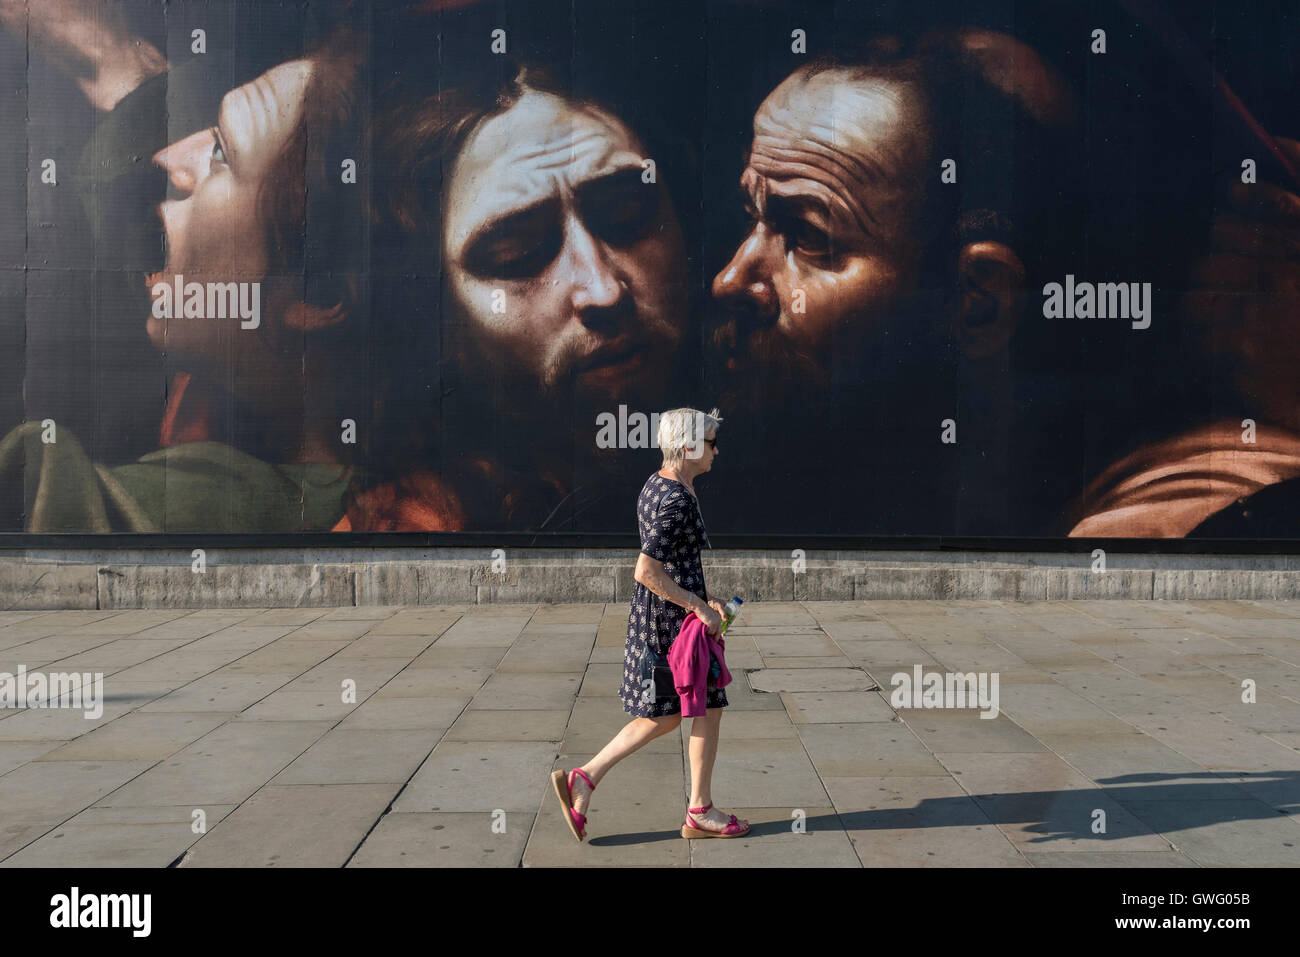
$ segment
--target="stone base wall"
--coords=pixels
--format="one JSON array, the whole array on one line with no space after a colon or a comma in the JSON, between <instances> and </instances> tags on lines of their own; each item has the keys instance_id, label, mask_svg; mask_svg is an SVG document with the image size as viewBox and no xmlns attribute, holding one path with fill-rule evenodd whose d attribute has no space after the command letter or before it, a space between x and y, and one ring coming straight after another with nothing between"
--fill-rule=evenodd
<instances>
[{"instance_id":1,"label":"stone base wall","mask_svg":"<svg viewBox=\"0 0 1300 957\"><path fill-rule=\"evenodd\" d=\"M205 552L203 570L195 571L191 553L180 549L0 552L0 609L73 609L417 605L511 602L625 602L631 598L636 551L618 549L518 549L494 555L487 549L212 549ZM807 552L800 567L783 553L717 549L705 555L706 579L713 597L737 595L757 601L942 599L949 600L1215 599L1300 599L1300 556L1111 554L1105 571L1094 571L1090 554L953 552Z\"/></svg>"}]
</instances>

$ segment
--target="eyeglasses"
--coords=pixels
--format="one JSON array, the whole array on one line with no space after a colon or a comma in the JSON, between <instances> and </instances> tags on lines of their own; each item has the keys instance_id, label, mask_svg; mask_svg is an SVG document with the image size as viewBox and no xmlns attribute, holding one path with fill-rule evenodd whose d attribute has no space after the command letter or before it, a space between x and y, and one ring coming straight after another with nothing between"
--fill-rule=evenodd
<instances>
[{"instance_id":1,"label":"eyeglasses","mask_svg":"<svg viewBox=\"0 0 1300 957\"><path fill-rule=\"evenodd\" d=\"M717 439L706 439L701 440L712 448L716 450Z\"/></svg>"}]
</instances>

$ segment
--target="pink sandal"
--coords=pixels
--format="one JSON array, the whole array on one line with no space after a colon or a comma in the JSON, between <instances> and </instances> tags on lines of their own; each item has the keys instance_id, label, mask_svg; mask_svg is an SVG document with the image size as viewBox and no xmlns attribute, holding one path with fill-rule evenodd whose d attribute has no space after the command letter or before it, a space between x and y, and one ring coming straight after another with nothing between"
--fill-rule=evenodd
<instances>
[{"instance_id":1,"label":"pink sandal","mask_svg":"<svg viewBox=\"0 0 1300 957\"><path fill-rule=\"evenodd\" d=\"M585 837L586 816L573 809L572 788L574 775L581 776L593 793L595 786L580 768L573 768L566 777L564 770L557 770L552 773L551 778L554 790L565 812L565 819L576 840L581 842Z\"/></svg>"},{"instance_id":2,"label":"pink sandal","mask_svg":"<svg viewBox=\"0 0 1300 957\"><path fill-rule=\"evenodd\" d=\"M687 817L681 830L683 838L733 838L746 835L750 831L750 827L747 821L743 822L739 821L734 814L730 816L730 820L721 831L702 829L692 825L690 814L705 814L714 806L711 802L704 807L687 809Z\"/></svg>"}]
</instances>

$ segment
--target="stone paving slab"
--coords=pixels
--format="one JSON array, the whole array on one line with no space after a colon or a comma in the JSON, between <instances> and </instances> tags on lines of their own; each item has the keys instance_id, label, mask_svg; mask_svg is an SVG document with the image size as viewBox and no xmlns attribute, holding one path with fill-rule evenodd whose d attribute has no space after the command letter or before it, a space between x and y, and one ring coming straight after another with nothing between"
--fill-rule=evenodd
<instances>
[{"instance_id":1,"label":"stone paving slab","mask_svg":"<svg viewBox=\"0 0 1300 957\"><path fill-rule=\"evenodd\" d=\"M401 611L401 606L358 605L353 607L336 609L322 616L319 620L367 620L380 621L391 617Z\"/></svg>"},{"instance_id":2,"label":"stone paving slab","mask_svg":"<svg viewBox=\"0 0 1300 957\"><path fill-rule=\"evenodd\" d=\"M1230 705L1214 712L1242 726L1273 735L1283 733L1300 731L1300 711L1296 711L1296 703L1284 698L1275 697L1270 700L1252 702L1248 705L1239 700Z\"/></svg>"},{"instance_id":3,"label":"stone paving slab","mask_svg":"<svg viewBox=\"0 0 1300 957\"><path fill-rule=\"evenodd\" d=\"M1201 766L1149 735L1134 731L1125 733L1077 734L1041 734L1037 737L1046 747L1060 755L1072 766L1094 781L1103 782L1109 787L1126 786L1130 775L1178 776L1204 772Z\"/></svg>"},{"instance_id":4,"label":"stone paving slab","mask_svg":"<svg viewBox=\"0 0 1300 957\"><path fill-rule=\"evenodd\" d=\"M271 674L294 669L300 673L313 667L347 646L347 640L328 640L296 641L286 636L276 640L251 653L238 658L223 669L229 674Z\"/></svg>"},{"instance_id":5,"label":"stone paving slab","mask_svg":"<svg viewBox=\"0 0 1300 957\"><path fill-rule=\"evenodd\" d=\"M729 653L727 657L729 666L734 658L746 669L768 668L778 670L805 668L852 668L857 667L854 662L844 656L834 657L819 656L815 657L797 657L733 655Z\"/></svg>"},{"instance_id":6,"label":"stone paving slab","mask_svg":"<svg viewBox=\"0 0 1300 957\"><path fill-rule=\"evenodd\" d=\"M6 742L0 742L0 776L31 761L36 760L48 753L63 746L66 742L54 740L42 741Z\"/></svg>"},{"instance_id":7,"label":"stone paving slab","mask_svg":"<svg viewBox=\"0 0 1300 957\"><path fill-rule=\"evenodd\" d=\"M1108 868L1131 869L1154 868L1194 868L1200 866L1185 855L1175 851L1159 852L1097 852L1077 851L1067 852L1045 851L1025 851L1024 856L1032 866L1047 868Z\"/></svg>"},{"instance_id":8,"label":"stone paving slab","mask_svg":"<svg viewBox=\"0 0 1300 957\"><path fill-rule=\"evenodd\" d=\"M588 634L574 634L569 626L543 626L570 629L556 634L540 634L528 631L523 632L496 668L501 673L520 672L532 673L563 672L581 673L586 670L594 641L594 629Z\"/></svg>"},{"instance_id":9,"label":"stone paving slab","mask_svg":"<svg viewBox=\"0 0 1300 957\"><path fill-rule=\"evenodd\" d=\"M57 634L19 641L15 636L1 640L15 643L3 650L5 659L25 663L29 669L41 666L50 662L58 661L112 643L117 639L112 636L101 636L91 637Z\"/></svg>"},{"instance_id":10,"label":"stone paving slab","mask_svg":"<svg viewBox=\"0 0 1300 957\"><path fill-rule=\"evenodd\" d=\"M1019 849L1040 845L1056 851L1095 850L1101 847L1123 851L1163 851L1169 848L1168 840L1154 832L1135 815L1131 805L1121 805L1096 789L1069 792L1025 793L975 797L981 808ZM1104 823L1105 832L1093 831Z\"/></svg>"},{"instance_id":11,"label":"stone paving slab","mask_svg":"<svg viewBox=\"0 0 1300 957\"><path fill-rule=\"evenodd\" d=\"M999 709L1025 727L1030 727L1028 722L1038 719L1055 722L1070 720L1104 719L1112 716L1110 712L1077 692L1056 682L1010 685L1000 690Z\"/></svg>"},{"instance_id":12,"label":"stone paving slab","mask_svg":"<svg viewBox=\"0 0 1300 957\"><path fill-rule=\"evenodd\" d=\"M628 609L624 602L325 608L0 612L0 668L105 671L105 712L97 721L69 708L0 709L0 862L5 866L451 866L952 866L1067 867L1297 866L1300 843L1300 601L1137 601L750 601L727 639L733 682L713 776L714 804L755 824L745 839L685 841L679 833L690 782L691 718L622 762L602 780L589 811L588 842L573 841L550 786L548 772L586 762L630 721L617 698ZM893 709L891 676L925 671L999 674L998 715L984 720L975 709ZM1255 702L1241 701L1244 679L1255 682ZM206 814L206 834L192 827L195 810ZM356 682L356 701L341 698L347 680Z\"/></svg>"},{"instance_id":13,"label":"stone paving slab","mask_svg":"<svg viewBox=\"0 0 1300 957\"><path fill-rule=\"evenodd\" d=\"M839 819L865 867L950 867L1027 866L1023 856L953 778L944 776L886 776L874 777L824 777Z\"/></svg>"},{"instance_id":14,"label":"stone paving slab","mask_svg":"<svg viewBox=\"0 0 1300 957\"><path fill-rule=\"evenodd\" d=\"M800 635L796 636L780 635L763 635L754 637L754 643L764 658L775 657L822 657L839 656L840 650L830 638L824 635Z\"/></svg>"},{"instance_id":15,"label":"stone paving slab","mask_svg":"<svg viewBox=\"0 0 1300 957\"><path fill-rule=\"evenodd\" d=\"M571 707L579 689L582 676L574 674L507 674L495 673L474 697L470 707L474 709L507 710L541 710ZM613 685L607 693L611 695L616 694L618 685Z\"/></svg>"},{"instance_id":16,"label":"stone paving slab","mask_svg":"<svg viewBox=\"0 0 1300 957\"><path fill-rule=\"evenodd\" d=\"M582 671L582 682L578 693L581 698L597 696L617 696L623 679L624 664L621 660L615 663L589 664Z\"/></svg>"},{"instance_id":17,"label":"stone paving slab","mask_svg":"<svg viewBox=\"0 0 1300 957\"><path fill-rule=\"evenodd\" d=\"M71 628L91 623L105 621L115 616L113 611L88 610L70 610L66 612L41 612L31 619L19 622L12 627L23 629L29 626L40 628L53 624L57 621L62 630L67 630Z\"/></svg>"},{"instance_id":18,"label":"stone paving slab","mask_svg":"<svg viewBox=\"0 0 1300 957\"><path fill-rule=\"evenodd\" d=\"M795 669L766 668L748 673L749 684L754 691L771 693L782 692L836 692L867 691L875 686L875 681L865 672L860 669L824 668L799 668Z\"/></svg>"},{"instance_id":19,"label":"stone paving slab","mask_svg":"<svg viewBox=\"0 0 1300 957\"><path fill-rule=\"evenodd\" d=\"M796 724L821 723L841 723L897 720L896 712L889 705L886 697L877 692L861 691L827 692L799 691L781 693L781 698L790 721Z\"/></svg>"},{"instance_id":20,"label":"stone paving slab","mask_svg":"<svg viewBox=\"0 0 1300 957\"><path fill-rule=\"evenodd\" d=\"M1120 715L1121 718L1209 770L1231 770L1254 771L1296 769L1295 752L1262 735L1219 715L1184 714L1173 716L1143 714Z\"/></svg>"},{"instance_id":21,"label":"stone paving slab","mask_svg":"<svg viewBox=\"0 0 1300 957\"><path fill-rule=\"evenodd\" d=\"M331 660L342 661L354 659L385 658L399 658L410 661L432 646L436 639L425 635L410 636L404 635L380 635L367 634L347 646L333 656Z\"/></svg>"},{"instance_id":22,"label":"stone paving slab","mask_svg":"<svg viewBox=\"0 0 1300 957\"><path fill-rule=\"evenodd\" d=\"M462 613L451 611L420 611L405 609L374 624L365 633L372 637L394 636L421 637L435 641L463 617Z\"/></svg>"},{"instance_id":23,"label":"stone paving slab","mask_svg":"<svg viewBox=\"0 0 1300 957\"><path fill-rule=\"evenodd\" d=\"M900 639L889 639L876 641L864 639L843 639L837 642L845 655L855 662L864 666L900 664L904 662L925 664L934 660L926 650L914 642Z\"/></svg>"},{"instance_id":24,"label":"stone paving slab","mask_svg":"<svg viewBox=\"0 0 1300 957\"><path fill-rule=\"evenodd\" d=\"M729 703L728 710L737 711L751 711L758 710L785 711L779 693L756 691L750 688L743 666L733 673L733 681L724 689Z\"/></svg>"},{"instance_id":25,"label":"stone paving slab","mask_svg":"<svg viewBox=\"0 0 1300 957\"><path fill-rule=\"evenodd\" d=\"M65 867L70 868L167 867L204 835L196 830L192 807L172 807L106 809L89 808L59 827L53 829L0 863L4 867ZM210 828L234 810L234 805L205 807L203 827Z\"/></svg>"},{"instance_id":26,"label":"stone paving slab","mask_svg":"<svg viewBox=\"0 0 1300 957\"><path fill-rule=\"evenodd\" d=\"M337 654L310 669L282 687L278 693L312 692L328 692L337 696L342 693L344 682L352 682L356 700L361 701L387 686L396 675L409 663L409 659L373 656L361 658L341 658Z\"/></svg>"},{"instance_id":27,"label":"stone paving slab","mask_svg":"<svg viewBox=\"0 0 1300 957\"><path fill-rule=\"evenodd\" d=\"M281 689L271 694L239 715L240 720L264 722L269 721L285 721L294 722L327 720L333 722L341 720L357 709L358 702L350 700L343 700L339 690L293 691Z\"/></svg>"},{"instance_id":28,"label":"stone paving slab","mask_svg":"<svg viewBox=\"0 0 1300 957\"><path fill-rule=\"evenodd\" d=\"M1267 655L1294 666L1300 665L1300 642L1292 638L1256 638L1248 640L1236 639L1227 639L1234 651L1243 649Z\"/></svg>"},{"instance_id":29,"label":"stone paving slab","mask_svg":"<svg viewBox=\"0 0 1300 957\"><path fill-rule=\"evenodd\" d=\"M69 818L147 770L152 761L95 761L31 762L0 777L0 806L5 809L5 824L56 824Z\"/></svg>"},{"instance_id":30,"label":"stone paving slab","mask_svg":"<svg viewBox=\"0 0 1300 957\"><path fill-rule=\"evenodd\" d=\"M342 867L388 804L397 788L389 784L336 784L332 785L266 786L206 833L185 855L180 867Z\"/></svg>"},{"instance_id":31,"label":"stone paving slab","mask_svg":"<svg viewBox=\"0 0 1300 957\"><path fill-rule=\"evenodd\" d=\"M1300 772L1251 772L1240 774L1229 772L1216 772L1217 776L1264 803L1269 805L1279 812L1291 815L1293 819L1300 820Z\"/></svg>"},{"instance_id":32,"label":"stone paving slab","mask_svg":"<svg viewBox=\"0 0 1300 957\"><path fill-rule=\"evenodd\" d=\"M605 606L598 603L562 603L539 606L529 622L533 626L547 624L598 624L604 616Z\"/></svg>"},{"instance_id":33,"label":"stone paving slab","mask_svg":"<svg viewBox=\"0 0 1300 957\"><path fill-rule=\"evenodd\" d=\"M621 619L613 620L605 619L600 626L597 634L595 643L597 648L606 648L617 649L621 655L625 646L627 631L627 618L625 614Z\"/></svg>"},{"instance_id":34,"label":"stone paving slab","mask_svg":"<svg viewBox=\"0 0 1300 957\"><path fill-rule=\"evenodd\" d=\"M745 671L761 669L764 665L764 658L756 651L728 651L725 655L729 669L732 673L734 679ZM834 661L834 659L820 659L781 659L785 661L794 661L796 667L801 662L813 661L818 662ZM618 661L623 661L621 652Z\"/></svg>"},{"instance_id":35,"label":"stone paving slab","mask_svg":"<svg viewBox=\"0 0 1300 957\"><path fill-rule=\"evenodd\" d=\"M536 815L520 812L512 812L498 816L477 812L408 812L388 814L382 817L348 863L347 867L519 867Z\"/></svg>"},{"instance_id":36,"label":"stone paving slab","mask_svg":"<svg viewBox=\"0 0 1300 957\"><path fill-rule=\"evenodd\" d=\"M435 643L412 661L408 667L412 669L433 668L470 667L494 668L502 660L508 649L504 647L483 647L477 648L460 646L454 647Z\"/></svg>"},{"instance_id":37,"label":"stone paving slab","mask_svg":"<svg viewBox=\"0 0 1300 957\"><path fill-rule=\"evenodd\" d=\"M232 673L259 674L267 675L281 673L287 669L298 670L295 662L287 662L280 667L236 667L232 664L244 654L238 651L191 651L187 646L115 673L113 677L115 682L169 682L177 688L222 669Z\"/></svg>"},{"instance_id":38,"label":"stone paving slab","mask_svg":"<svg viewBox=\"0 0 1300 957\"><path fill-rule=\"evenodd\" d=\"M947 773L932 753L905 724L892 722L857 724L796 724L797 732L820 777L943 775Z\"/></svg>"},{"instance_id":39,"label":"stone paving slab","mask_svg":"<svg viewBox=\"0 0 1300 957\"><path fill-rule=\"evenodd\" d=\"M351 639L360 637L368 633L374 626L373 622L363 619L357 620L315 620L291 631L286 637L302 640L333 639Z\"/></svg>"},{"instance_id":40,"label":"stone paving slab","mask_svg":"<svg viewBox=\"0 0 1300 957\"><path fill-rule=\"evenodd\" d=\"M933 752L963 752L982 753L1005 752L1043 752L1048 748L1002 714L988 720L977 711L949 711L933 709L904 709L899 711L899 717L920 740L923 745Z\"/></svg>"},{"instance_id":41,"label":"stone paving slab","mask_svg":"<svg viewBox=\"0 0 1300 957\"><path fill-rule=\"evenodd\" d=\"M466 710L456 720L443 737L450 741L542 741L561 740L565 735L565 730L570 718L570 712L566 709L528 711L514 710L507 711Z\"/></svg>"},{"instance_id":42,"label":"stone paving slab","mask_svg":"<svg viewBox=\"0 0 1300 957\"><path fill-rule=\"evenodd\" d=\"M437 740L436 734L422 729L387 730L335 728L327 733L270 781L277 785L316 784L404 784L432 750Z\"/></svg>"},{"instance_id":43,"label":"stone paving slab","mask_svg":"<svg viewBox=\"0 0 1300 957\"><path fill-rule=\"evenodd\" d=\"M330 721L308 722L249 721L227 723L163 762L155 764L125 787L120 787L97 802L100 807L188 804L197 808L209 804L240 804L308 748L330 728Z\"/></svg>"},{"instance_id":44,"label":"stone paving slab","mask_svg":"<svg viewBox=\"0 0 1300 957\"><path fill-rule=\"evenodd\" d=\"M0 611L0 627L4 627L23 622L50 613L45 611Z\"/></svg>"},{"instance_id":45,"label":"stone paving slab","mask_svg":"<svg viewBox=\"0 0 1300 957\"><path fill-rule=\"evenodd\" d=\"M1015 654L1000 646L992 644L940 644L929 643L923 645L924 650L947 671L960 672L978 671L995 672L1021 672L1033 670L1034 666L1062 663L1059 657L1053 655L1050 663L1041 657L1032 661L1025 657ZM1068 663L1075 664L1080 663L1077 659Z\"/></svg>"},{"instance_id":46,"label":"stone paving slab","mask_svg":"<svg viewBox=\"0 0 1300 957\"><path fill-rule=\"evenodd\" d=\"M293 626L274 626L252 627L236 625L194 638L187 647L190 652L208 651L221 652L235 651L242 653L252 652L280 638L293 634Z\"/></svg>"},{"instance_id":47,"label":"stone paving slab","mask_svg":"<svg viewBox=\"0 0 1300 957\"><path fill-rule=\"evenodd\" d=\"M161 760L199 739L226 721L231 715L210 712L204 713L175 712L162 714L136 711L128 714L39 757L37 761L116 761Z\"/></svg>"},{"instance_id":48,"label":"stone paving slab","mask_svg":"<svg viewBox=\"0 0 1300 957\"><path fill-rule=\"evenodd\" d=\"M1026 867L1030 865L1014 846L1010 845L996 827L990 824L953 827L930 825L918 828L891 828L887 830L861 830L850 827L847 832L860 859L865 867L907 867L912 868L935 867Z\"/></svg>"},{"instance_id":49,"label":"stone paving slab","mask_svg":"<svg viewBox=\"0 0 1300 957\"><path fill-rule=\"evenodd\" d=\"M1266 736L1292 750L1300 752L1300 732L1268 732Z\"/></svg>"},{"instance_id":50,"label":"stone paving slab","mask_svg":"<svg viewBox=\"0 0 1300 957\"><path fill-rule=\"evenodd\" d=\"M894 625L880 618L874 618L863 620L825 620L821 624L827 635L838 643L848 640L902 640L903 636Z\"/></svg>"},{"instance_id":51,"label":"stone paving slab","mask_svg":"<svg viewBox=\"0 0 1300 957\"><path fill-rule=\"evenodd\" d=\"M1168 838L1174 847L1202 866L1244 866L1263 867L1300 867L1300 822L1290 817L1280 816L1261 802L1249 799L1238 802L1162 800L1129 804L1129 809L1149 826Z\"/></svg>"},{"instance_id":52,"label":"stone paving slab","mask_svg":"<svg viewBox=\"0 0 1300 957\"><path fill-rule=\"evenodd\" d=\"M239 625L251 616L239 610L228 609L209 612L200 610L162 624L153 626L133 634L137 638L160 638L183 637L195 640L203 638L214 638L227 630L237 632ZM265 627L256 630L265 633L273 633L275 638L292 631L293 626Z\"/></svg>"},{"instance_id":53,"label":"stone paving slab","mask_svg":"<svg viewBox=\"0 0 1300 957\"><path fill-rule=\"evenodd\" d=\"M218 672L190 683L142 706L139 710L143 713L213 711L223 713L236 713L242 711L273 692L294 680L294 674L290 672L268 675L235 675Z\"/></svg>"},{"instance_id":54,"label":"stone paving slab","mask_svg":"<svg viewBox=\"0 0 1300 957\"><path fill-rule=\"evenodd\" d=\"M106 700L102 702L102 713L97 717L88 717L84 709L64 708L30 708L10 716L0 722L0 742L17 741L70 740L106 727L116 719L128 713L137 704L129 700L107 700L107 689Z\"/></svg>"},{"instance_id":55,"label":"stone paving slab","mask_svg":"<svg viewBox=\"0 0 1300 957\"><path fill-rule=\"evenodd\" d=\"M823 811L790 808L744 807L732 809L737 816L750 822L750 833L742 839L693 839L689 841L692 867L766 868L777 867L806 867L857 868L862 866L849 835L843 828L837 815Z\"/></svg>"},{"instance_id":56,"label":"stone paving slab","mask_svg":"<svg viewBox=\"0 0 1300 957\"><path fill-rule=\"evenodd\" d=\"M442 695L473 695L478 692L493 673L491 668L403 668L383 684L376 693L376 699L437 696Z\"/></svg>"},{"instance_id":57,"label":"stone paving slab","mask_svg":"<svg viewBox=\"0 0 1300 957\"><path fill-rule=\"evenodd\" d=\"M49 823L45 824L11 823L0 822L0 866L4 866L9 857L48 833L55 825Z\"/></svg>"},{"instance_id":58,"label":"stone paving slab","mask_svg":"<svg viewBox=\"0 0 1300 957\"><path fill-rule=\"evenodd\" d=\"M1016 846L1049 844L1051 850L1094 850L1101 845L1123 851L1167 851L1169 845L1133 814L1128 804L1120 803L1054 754L945 754L936 755L981 808ZM1093 830L1104 821L1105 831Z\"/></svg>"},{"instance_id":59,"label":"stone paving slab","mask_svg":"<svg viewBox=\"0 0 1300 957\"><path fill-rule=\"evenodd\" d=\"M418 811L481 811L486 815L497 809L508 811L534 811L537 803L537 781L543 780L557 752L559 742L469 741L442 741L412 778L393 805L393 812Z\"/></svg>"},{"instance_id":60,"label":"stone paving slab","mask_svg":"<svg viewBox=\"0 0 1300 957\"><path fill-rule=\"evenodd\" d=\"M483 617L471 616L463 617L439 637L439 643L448 647L464 646L473 647L511 647L529 619L525 616L513 615L492 615ZM503 608L508 606L493 606Z\"/></svg>"},{"instance_id":61,"label":"stone paving slab","mask_svg":"<svg viewBox=\"0 0 1300 957\"><path fill-rule=\"evenodd\" d=\"M464 711L470 700L467 695L446 694L414 697L371 698L360 705L337 726L344 729L370 729L444 731L450 727Z\"/></svg>"}]
</instances>

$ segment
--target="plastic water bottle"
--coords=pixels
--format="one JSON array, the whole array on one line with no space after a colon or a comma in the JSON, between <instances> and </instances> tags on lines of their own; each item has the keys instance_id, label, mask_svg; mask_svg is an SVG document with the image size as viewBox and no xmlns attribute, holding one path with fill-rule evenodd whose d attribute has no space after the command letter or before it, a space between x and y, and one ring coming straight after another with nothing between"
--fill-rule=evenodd
<instances>
[{"instance_id":1,"label":"plastic water bottle","mask_svg":"<svg viewBox=\"0 0 1300 957\"><path fill-rule=\"evenodd\" d=\"M724 609L723 620L719 634L724 634L730 625L736 618L744 601L735 595L731 600L724 605Z\"/></svg>"}]
</instances>

